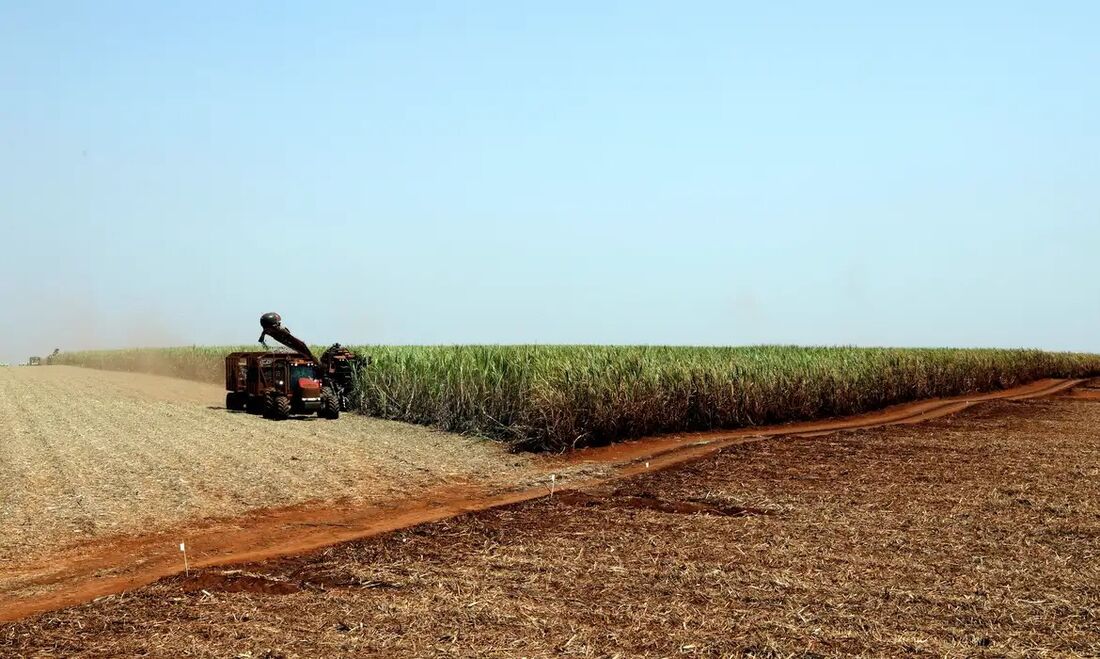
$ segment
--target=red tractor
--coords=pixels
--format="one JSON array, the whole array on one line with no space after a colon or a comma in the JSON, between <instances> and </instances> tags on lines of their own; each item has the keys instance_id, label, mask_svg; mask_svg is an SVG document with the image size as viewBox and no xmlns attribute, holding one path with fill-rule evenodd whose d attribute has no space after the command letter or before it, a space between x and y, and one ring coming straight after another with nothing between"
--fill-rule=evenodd
<instances>
[{"instance_id":1,"label":"red tractor","mask_svg":"<svg viewBox=\"0 0 1100 659\"><path fill-rule=\"evenodd\" d=\"M245 410L252 413L262 413L266 419L282 420L294 415L307 415L316 412L321 418L336 419L340 415L340 396L322 380L324 375L313 360L295 353L255 352L233 352L226 357L226 407L231 410Z\"/></svg>"}]
</instances>

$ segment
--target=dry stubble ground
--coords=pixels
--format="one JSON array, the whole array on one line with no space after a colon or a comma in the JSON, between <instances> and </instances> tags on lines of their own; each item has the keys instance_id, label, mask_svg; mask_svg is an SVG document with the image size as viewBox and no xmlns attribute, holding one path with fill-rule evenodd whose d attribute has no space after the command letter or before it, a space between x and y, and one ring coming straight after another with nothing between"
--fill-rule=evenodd
<instances>
[{"instance_id":1,"label":"dry stubble ground","mask_svg":"<svg viewBox=\"0 0 1100 659\"><path fill-rule=\"evenodd\" d=\"M989 403L940 421L805 439L777 438L734 447L709 460L588 491L457 518L294 558L166 579L150 587L0 628L0 652L18 655L295 656L661 656L901 655L1097 655L1100 644L1100 404L1068 399Z\"/></svg>"},{"instance_id":2,"label":"dry stubble ground","mask_svg":"<svg viewBox=\"0 0 1100 659\"><path fill-rule=\"evenodd\" d=\"M506 453L498 444L352 414L332 422L314 417L278 422L224 410L224 391L216 386L156 376L51 366L36 368L0 368L0 565L13 563L88 538L168 529L196 520L237 515L250 510L333 498L367 502L410 498L430 488L471 481L511 486L524 478L530 458Z\"/></svg>"}]
</instances>

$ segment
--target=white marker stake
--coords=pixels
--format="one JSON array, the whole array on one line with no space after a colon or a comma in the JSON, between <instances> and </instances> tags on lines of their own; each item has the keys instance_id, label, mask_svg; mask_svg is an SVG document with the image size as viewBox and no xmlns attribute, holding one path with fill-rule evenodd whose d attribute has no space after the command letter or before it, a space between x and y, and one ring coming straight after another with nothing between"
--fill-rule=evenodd
<instances>
[{"instance_id":1,"label":"white marker stake","mask_svg":"<svg viewBox=\"0 0 1100 659\"><path fill-rule=\"evenodd\" d=\"M179 543L179 549L183 554L184 561L185 565L185 576L189 576L189 568L187 556L186 551L186 547L184 542Z\"/></svg>"},{"instance_id":2,"label":"white marker stake","mask_svg":"<svg viewBox=\"0 0 1100 659\"><path fill-rule=\"evenodd\" d=\"M553 497L556 479L556 475L552 474L550 477L551 483L551 488L550 495L551 499Z\"/></svg>"},{"instance_id":3,"label":"white marker stake","mask_svg":"<svg viewBox=\"0 0 1100 659\"><path fill-rule=\"evenodd\" d=\"M645 464L645 466L648 470L650 467L650 463L648 461Z\"/></svg>"}]
</instances>

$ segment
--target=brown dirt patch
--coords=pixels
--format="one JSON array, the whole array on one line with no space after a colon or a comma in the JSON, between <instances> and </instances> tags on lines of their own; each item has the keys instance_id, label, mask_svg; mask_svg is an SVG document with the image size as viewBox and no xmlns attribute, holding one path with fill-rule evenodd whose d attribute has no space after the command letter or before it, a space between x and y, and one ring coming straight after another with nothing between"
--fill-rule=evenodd
<instances>
[{"instance_id":1,"label":"brown dirt patch","mask_svg":"<svg viewBox=\"0 0 1100 659\"><path fill-rule=\"evenodd\" d=\"M716 505L694 500L681 501L664 499L649 493L634 496L626 495L619 491L600 496L577 490L564 492L553 499L559 505L567 505L587 507L606 507L624 509L651 510L667 513L695 515L693 514L727 516L769 515L776 512L750 506L728 505Z\"/></svg>"}]
</instances>

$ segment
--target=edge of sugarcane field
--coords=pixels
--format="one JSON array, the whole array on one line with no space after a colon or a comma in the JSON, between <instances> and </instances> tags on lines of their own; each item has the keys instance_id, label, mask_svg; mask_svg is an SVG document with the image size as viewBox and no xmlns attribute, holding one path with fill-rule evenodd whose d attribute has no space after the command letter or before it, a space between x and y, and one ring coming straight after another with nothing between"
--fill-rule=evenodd
<instances>
[{"instance_id":1,"label":"edge of sugarcane field","mask_svg":"<svg viewBox=\"0 0 1100 659\"><path fill-rule=\"evenodd\" d=\"M505 441L518 450L561 451L657 434L739 428L850 415L914 400L995 391L1047 377L1072 378L1100 376L1100 355L1020 349L887 348L770 346L720 347L557 345L457 345L453 346L355 346L354 351L370 358L370 365L359 373L355 405L364 414ZM51 362L110 370L143 372L209 382L223 381L224 356L242 346L196 346L61 352Z\"/></svg>"}]
</instances>

